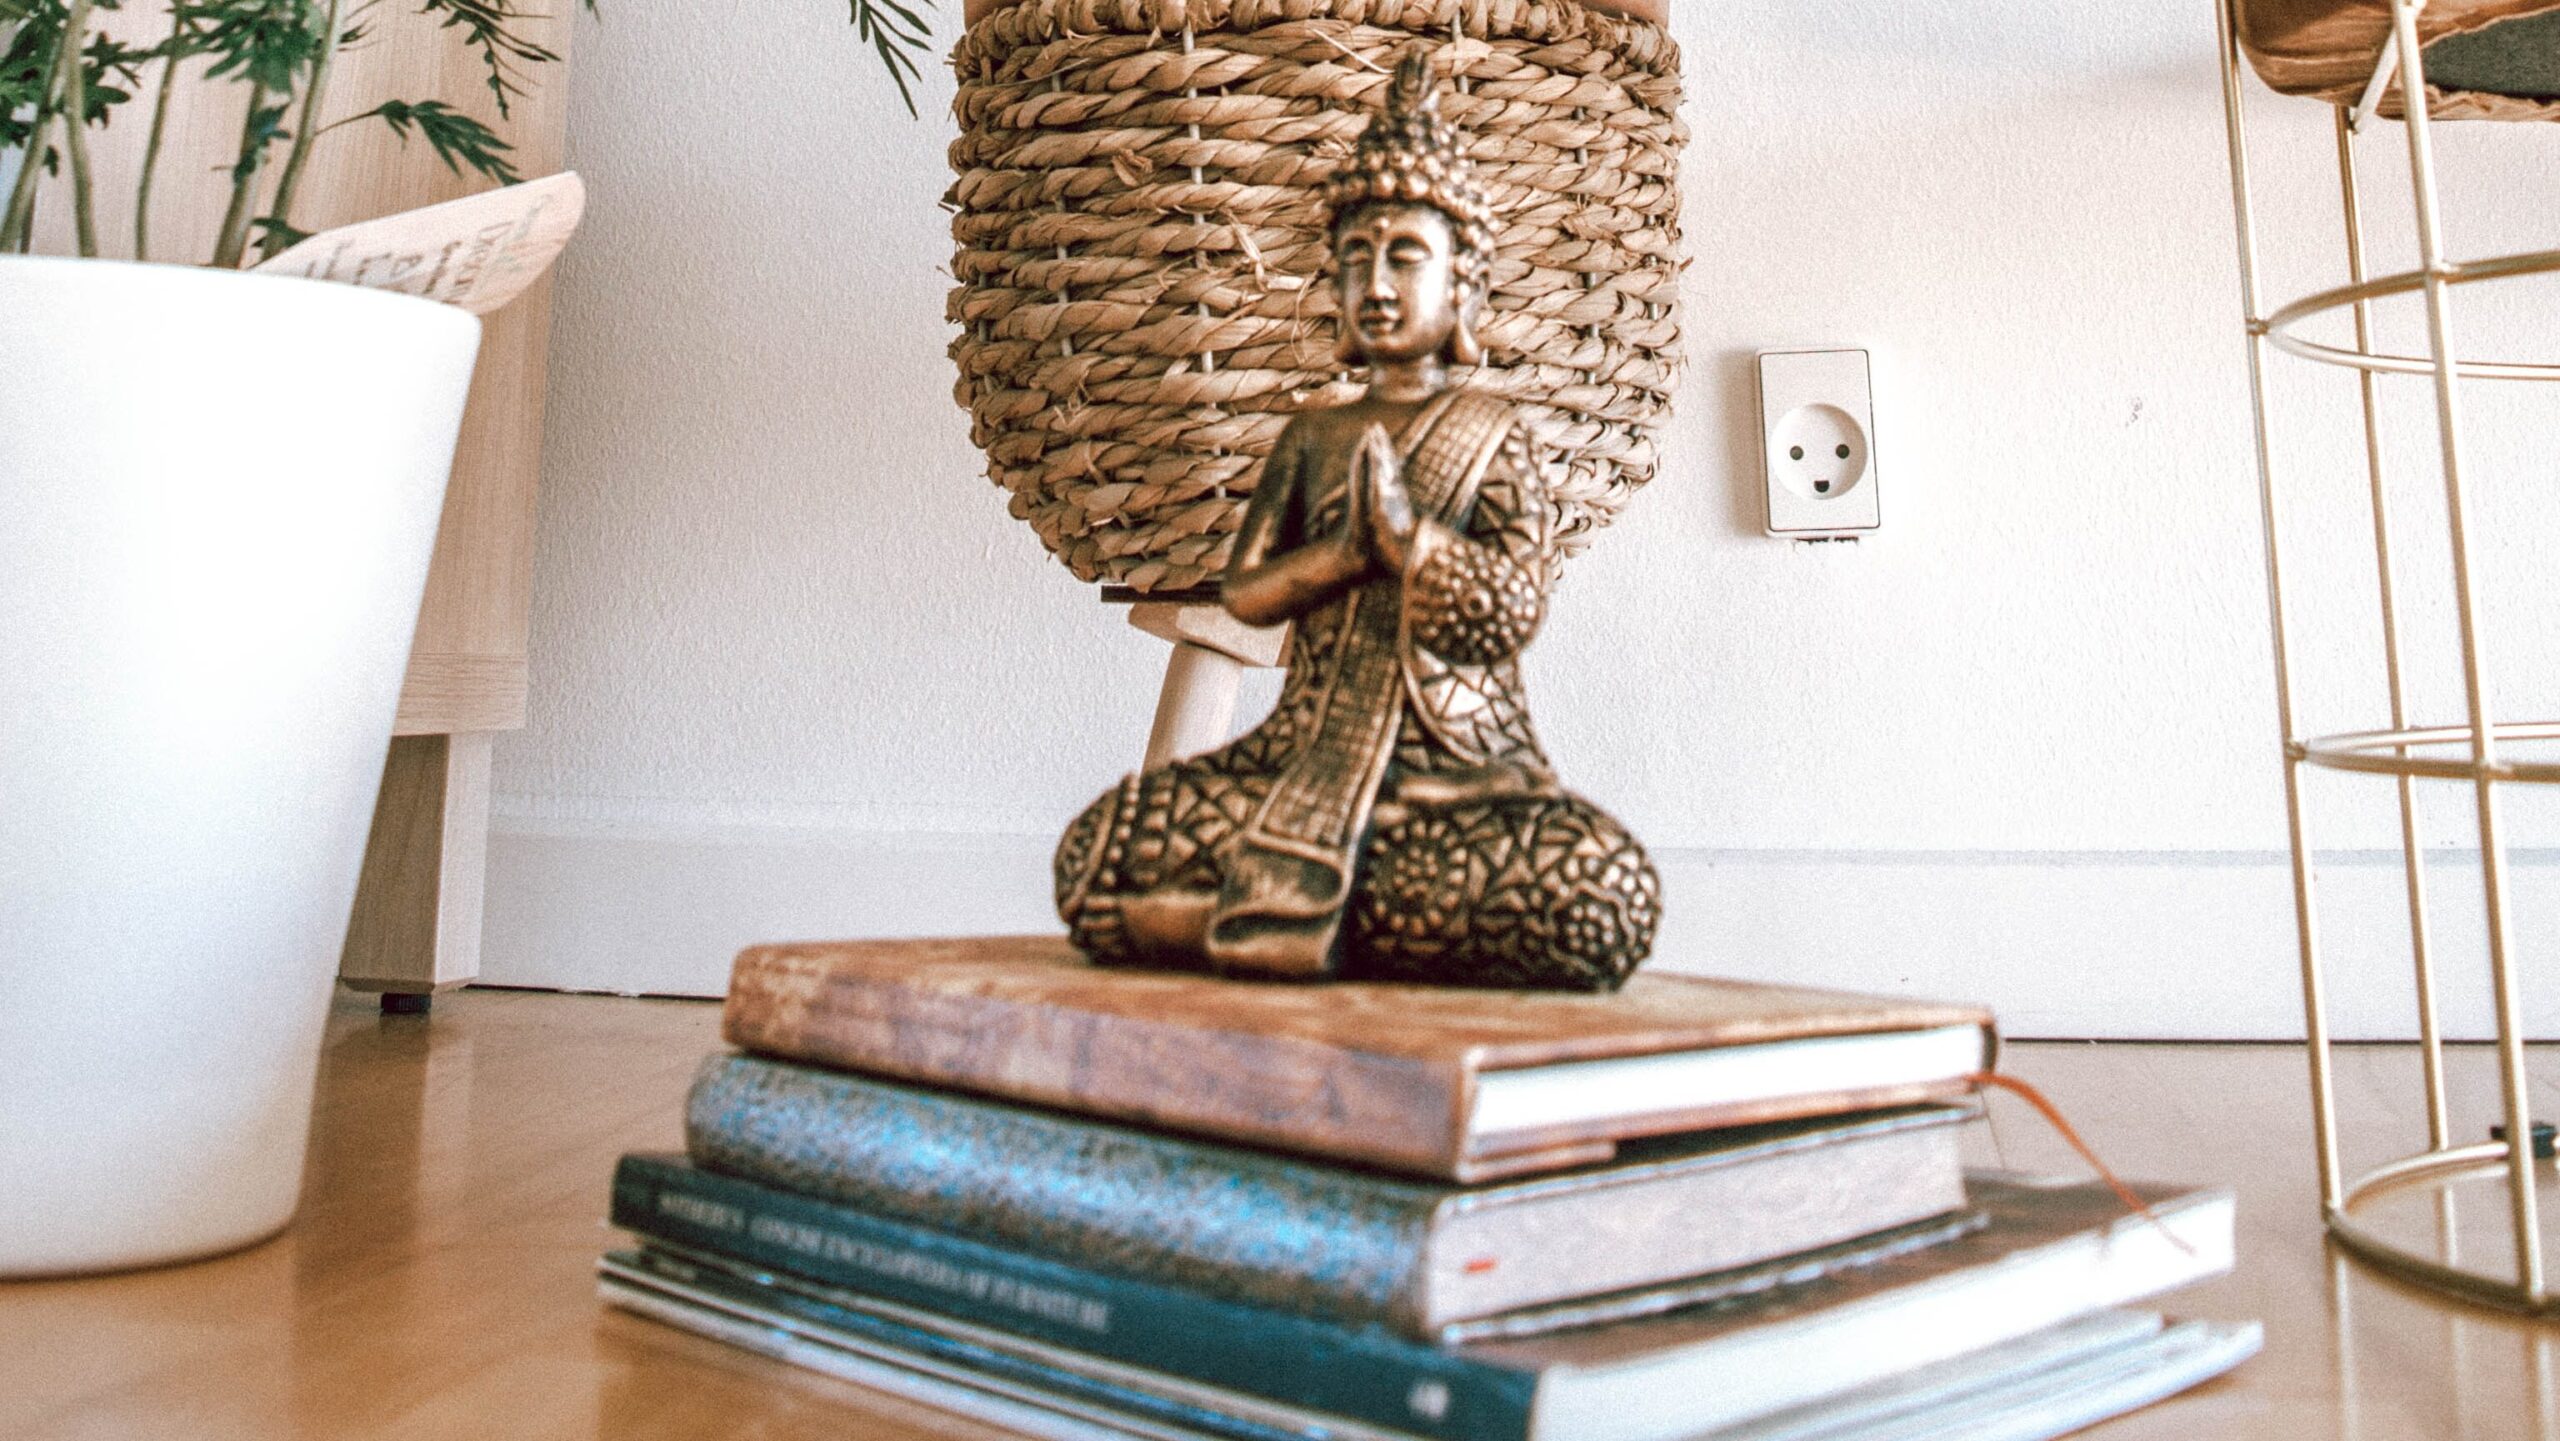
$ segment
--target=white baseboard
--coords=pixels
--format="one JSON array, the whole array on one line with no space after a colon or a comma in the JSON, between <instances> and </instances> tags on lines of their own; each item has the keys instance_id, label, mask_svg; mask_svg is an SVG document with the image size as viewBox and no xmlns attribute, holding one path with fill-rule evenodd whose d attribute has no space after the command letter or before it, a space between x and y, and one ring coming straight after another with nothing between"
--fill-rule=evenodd
<instances>
[{"instance_id":1,"label":"white baseboard","mask_svg":"<svg viewBox=\"0 0 2560 1441\"><path fill-rule=\"evenodd\" d=\"M1985 1002L2014 1038L2299 1039L2302 1021L2288 868L2281 853L1885 853L1686 850L1656 853L1666 884L1666 920L1654 963L1665 968ZM604 992L718 996L740 946L779 939L1052 931L1047 837L834 834L785 831L642 833L504 821L492 839L482 979L488 983ZM2396 855L2348 854L2321 868L2323 943L2329 964L2332 1032L2341 1039L2403 1038L2415 1032L2405 910ZM2476 863L2457 854L2432 863L2434 925L2447 1034L2474 1039L2492 1032ZM2560 913L2560 855L2519 854L2512 869L2518 952L2528 979L2548 972L2547 950L2522 919ZM2527 991L2526 1020L2534 1036L2560 1035L2560 993Z\"/></svg>"}]
</instances>

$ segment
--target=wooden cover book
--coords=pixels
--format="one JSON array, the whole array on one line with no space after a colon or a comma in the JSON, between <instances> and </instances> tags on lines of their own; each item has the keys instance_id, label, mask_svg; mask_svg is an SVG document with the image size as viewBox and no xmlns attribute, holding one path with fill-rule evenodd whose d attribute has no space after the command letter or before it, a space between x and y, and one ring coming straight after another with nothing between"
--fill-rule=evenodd
<instances>
[{"instance_id":1,"label":"wooden cover book","mask_svg":"<svg viewBox=\"0 0 2560 1441\"><path fill-rule=\"evenodd\" d=\"M1951 1099L1994 1055L1992 1019L1983 1009L1646 971L1613 996L1342 982L1303 986L1088 966L1062 936L758 945L737 958L723 1018L730 1043L776 1056L1424 1176L1471 1182L1609 1160L1620 1139Z\"/></svg>"}]
</instances>

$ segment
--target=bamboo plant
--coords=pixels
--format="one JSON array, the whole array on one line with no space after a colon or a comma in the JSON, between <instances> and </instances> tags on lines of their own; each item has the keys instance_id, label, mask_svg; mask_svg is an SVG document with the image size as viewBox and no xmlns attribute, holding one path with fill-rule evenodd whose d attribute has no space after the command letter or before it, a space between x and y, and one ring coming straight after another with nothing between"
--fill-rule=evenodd
<instances>
[{"instance_id":1,"label":"bamboo plant","mask_svg":"<svg viewBox=\"0 0 2560 1441\"><path fill-rule=\"evenodd\" d=\"M89 131L109 124L147 88L153 92L144 154L134 178L132 257L149 260L152 193L174 95L181 84L245 85L248 103L228 173L229 198L208 263L226 269L278 253L305 235L293 219L313 150L331 134L351 126L385 125L404 142L418 138L449 169L508 185L518 180L506 141L479 120L437 97L345 104L330 88L338 56L366 43L381 23L433 23L477 56L494 107L502 121L556 53L526 37L524 21L540 17L514 0L392 0L415 10L385 15L384 0L172 0L160 40L140 48L99 33L98 14L120 9L125 0L0 0L0 154L18 151L20 166L0 208L0 254L29 250L39 193L50 183L68 188L79 255L102 255L94 208L100 180L90 163ZM873 47L911 116L918 58L930 44L927 23L901 0L849 0L858 38Z\"/></svg>"}]
</instances>

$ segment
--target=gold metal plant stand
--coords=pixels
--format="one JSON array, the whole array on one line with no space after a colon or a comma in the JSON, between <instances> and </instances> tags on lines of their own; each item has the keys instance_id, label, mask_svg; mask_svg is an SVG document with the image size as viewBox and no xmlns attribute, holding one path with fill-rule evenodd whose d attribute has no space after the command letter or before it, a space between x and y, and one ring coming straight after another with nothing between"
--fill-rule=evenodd
<instances>
[{"instance_id":1,"label":"gold metal plant stand","mask_svg":"<svg viewBox=\"0 0 2560 1441\"><path fill-rule=\"evenodd\" d=\"M2323 1210L2328 1233L2360 1260L2429 1289L2510 1310L2560 1317L2560 1295L2547 1288L2537 1206L2519 983L2506 910L2508 880L2499 805L2502 784L2560 782L2560 763L2509 759L2501 749L2511 742L2560 738L2560 722L2494 723L2484 618L2469 543L2461 400L2464 380L2560 381L2560 364L2455 361L2453 299L2458 288L2560 269L2560 250L2460 263L2447 258L2427 106L2403 107L2421 265L2415 272L2368 277L2351 137L2372 122L2396 75L2403 95L2426 95L2417 20L2426 0L2394 0L2393 35L2358 103L2337 109L2336 136L2349 282L2269 311L2262 306L2241 98L2242 60L2231 0L2217 0L2222 34L2223 88L2247 334L2279 720L2283 732L2287 808ZM2429 1148L2342 1181L2322 961L2302 788L2305 765L2396 778L2429 1132ZM2283 499L2271 455L2266 367L2269 348L2356 371L2360 387L2390 707L2388 728L2313 738L2296 732L2288 655L2288 601L2281 555ZM2467 781L2476 807L2506 1137L2515 1142L2457 1145L2451 1142L2424 869L2416 828L2414 782L2422 777ZM2467 724L2413 727L2406 717L2390 520L2377 415L2377 374L2431 375L2461 641ZM2504 1171L2514 1247L2511 1277L2404 1248L2361 1220L2359 1210L2387 1195L2432 1186L2448 1209L2450 1186ZM2372 342L2371 301L2422 293L2430 343L2423 357L2377 353ZM2343 309L2353 316L2355 346L2347 350L2303 338L2297 330L2312 317Z\"/></svg>"}]
</instances>

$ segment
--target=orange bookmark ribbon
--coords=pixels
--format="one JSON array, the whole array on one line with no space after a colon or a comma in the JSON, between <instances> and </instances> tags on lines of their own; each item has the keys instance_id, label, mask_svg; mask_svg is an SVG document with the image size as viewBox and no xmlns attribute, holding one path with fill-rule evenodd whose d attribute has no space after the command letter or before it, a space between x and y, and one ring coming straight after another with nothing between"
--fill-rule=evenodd
<instances>
[{"instance_id":1,"label":"orange bookmark ribbon","mask_svg":"<svg viewBox=\"0 0 2560 1441\"><path fill-rule=\"evenodd\" d=\"M2196 1251L2147 1204L2097 1154L2050 1099L2034 1086L2016 1077L1986 1071L1974 1074L1970 1079L1977 1087L1989 1087L2007 1091L2028 1103L2081 1156L2127 1208L2159 1228L2180 1251L2193 1257Z\"/></svg>"}]
</instances>

